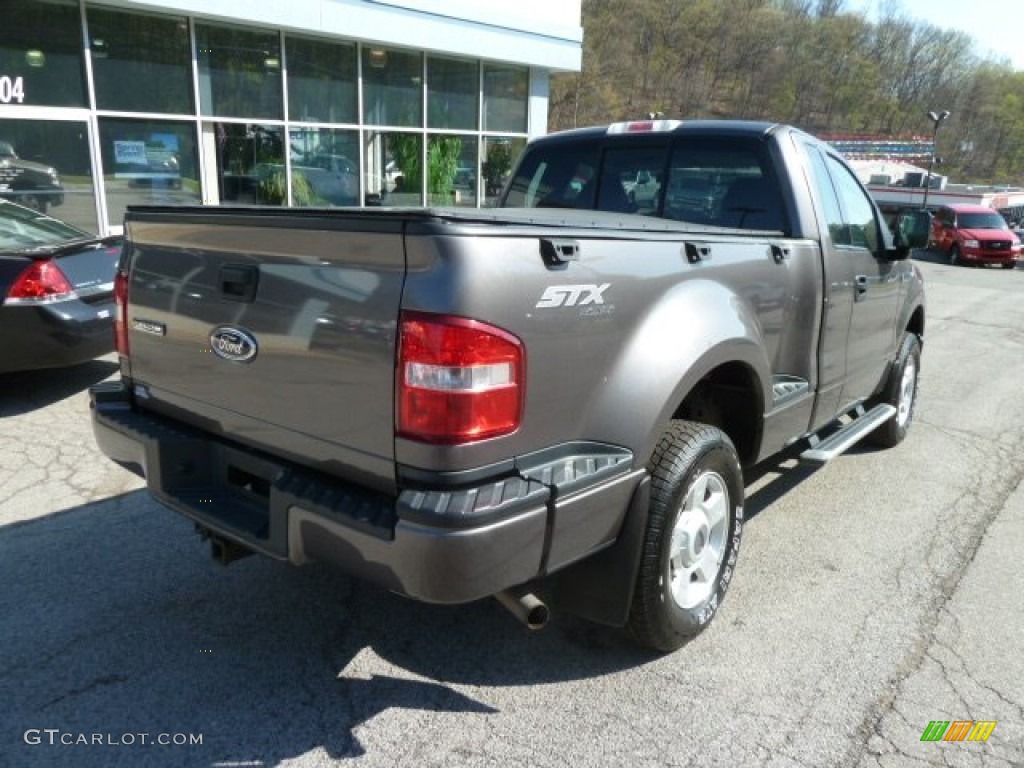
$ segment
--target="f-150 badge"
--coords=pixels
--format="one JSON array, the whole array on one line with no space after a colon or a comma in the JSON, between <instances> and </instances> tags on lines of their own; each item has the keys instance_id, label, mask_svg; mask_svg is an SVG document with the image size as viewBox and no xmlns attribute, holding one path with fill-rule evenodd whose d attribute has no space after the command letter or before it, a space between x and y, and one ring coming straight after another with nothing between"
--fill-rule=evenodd
<instances>
[{"instance_id":1,"label":"f-150 badge","mask_svg":"<svg viewBox=\"0 0 1024 768\"><path fill-rule=\"evenodd\" d=\"M247 332L239 328L228 326L218 326L210 334L211 351L220 358L235 362L249 362L257 355L257 344L255 338Z\"/></svg>"},{"instance_id":2,"label":"f-150 badge","mask_svg":"<svg viewBox=\"0 0 1024 768\"><path fill-rule=\"evenodd\" d=\"M540 300L534 307L538 308L548 308L582 306L593 304L600 305L604 304L602 293L610 287L610 282L600 285L591 284L585 285L573 285L551 286L546 288Z\"/></svg>"}]
</instances>

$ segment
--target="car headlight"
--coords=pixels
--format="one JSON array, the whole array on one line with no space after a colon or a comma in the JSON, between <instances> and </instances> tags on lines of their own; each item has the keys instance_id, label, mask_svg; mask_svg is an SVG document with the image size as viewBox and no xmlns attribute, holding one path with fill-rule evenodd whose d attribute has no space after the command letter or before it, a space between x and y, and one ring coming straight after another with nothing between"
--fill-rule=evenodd
<instances>
[{"instance_id":1,"label":"car headlight","mask_svg":"<svg viewBox=\"0 0 1024 768\"><path fill-rule=\"evenodd\" d=\"M972 248L979 248L979 241L974 239L969 239L964 241L964 246Z\"/></svg>"}]
</instances>

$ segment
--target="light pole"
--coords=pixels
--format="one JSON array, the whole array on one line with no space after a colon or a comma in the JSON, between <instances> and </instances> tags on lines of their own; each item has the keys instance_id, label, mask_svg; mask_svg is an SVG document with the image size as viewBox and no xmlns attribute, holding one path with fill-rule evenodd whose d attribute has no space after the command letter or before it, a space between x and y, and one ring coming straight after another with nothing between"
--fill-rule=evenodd
<instances>
[{"instance_id":1,"label":"light pole","mask_svg":"<svg viewBox=\"0 0 1024 768\"><path fill-rule=\"evenodd\" d=\"M925 191L922 204L922 209L926 211L927 207L928 195L931 183L933 166L936 159L936 139L940 124L950 116L948 109L938 113L931 111L926 114L933 121L932 145L925 185Z\"/></svg>"}]
</instances>

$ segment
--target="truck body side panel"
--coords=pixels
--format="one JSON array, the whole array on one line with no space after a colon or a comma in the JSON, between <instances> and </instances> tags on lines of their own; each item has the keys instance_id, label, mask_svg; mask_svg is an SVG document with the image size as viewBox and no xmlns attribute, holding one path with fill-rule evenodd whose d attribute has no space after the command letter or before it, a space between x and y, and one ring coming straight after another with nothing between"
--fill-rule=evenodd
<instances>
[{"instance_id":1,"label":"truck body side panel","mask_svg":"<svg viewBox=\"0 0 1024 768\"><path fill-rule=\"evenodd\" d=\"M762 383L762 413L773 411L772 378L780 374L805 382L808 393L814 388L819 311L820 255L814 243L752 236L631 236L625 232L615 238L584 231L559 233L560 238L576 243L578 259L547 265L542 257L544 233L525 229L514 234L460 227L453 237L409 236L409 270L402 307L427 312L447 312L485 320L515 333L527 348L527 401L522 428L513 435L470 445L434 446L398 439L395 459L404 466L426 469L467 470L559 443L567 433L583 439L625 446L645 464L663 426L686 393L715 362L746 361ZM807 429L809 406L796 419L800 434Z\"/></svg>"}]
</instances>

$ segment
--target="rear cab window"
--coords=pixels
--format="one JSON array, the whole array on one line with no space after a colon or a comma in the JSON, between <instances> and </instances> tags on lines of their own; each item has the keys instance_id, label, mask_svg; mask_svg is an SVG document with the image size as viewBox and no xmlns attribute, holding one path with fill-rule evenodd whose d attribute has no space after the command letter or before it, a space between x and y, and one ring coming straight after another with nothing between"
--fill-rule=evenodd
<instances>
[{"instance_id":1,"label":"rear cab window","mask_svg":"<svg viewBox=\"0 0 1024 768\"><path fill-rule=\"evenodd\" d=\"M528 151L519 165L515 176L511 181L502 207L525 208L550 207L592 209L594 205L595 189L591 183L596 176L600 158L600 144L597 140L570 144L551 146L549 151L539 145L533 147L533 151Z\"/></svg>"},{"instance_id":2,"label":"rear cab window","mask_svg":"<svg viewBox=\"0 0 1024 768\"><path fill-rule=\"evenodd\" d=\"M786 216L778 180L762 146L744 142L693 139L678 142L672 152L663 212L665 218L706 225L755 230L788 231Z\"/></svg>"},{"instance_id":3,"label":"rear cab window","mask_svg":"<svg viewBox=\"0 0 1024 768\"><path fill-rule=\"evenodd\" d=\"M618 134L575 140L540 141L531 146L523 156L502 203L503 207L549 207L591 209L651 216L704 225L754 230L788 231L786 212L779 185L765 145L758 141L680 136L663 133Z\"/></svg>"}]
</instances>

